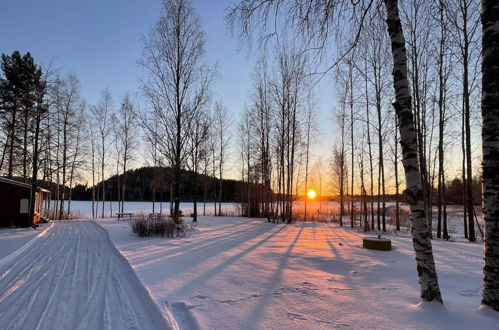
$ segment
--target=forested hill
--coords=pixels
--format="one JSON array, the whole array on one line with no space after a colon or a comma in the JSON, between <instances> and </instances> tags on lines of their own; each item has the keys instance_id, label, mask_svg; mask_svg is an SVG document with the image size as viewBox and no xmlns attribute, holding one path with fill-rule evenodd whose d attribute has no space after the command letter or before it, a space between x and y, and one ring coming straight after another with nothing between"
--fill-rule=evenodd
<instances>
[{"instance_id":1,"label":"forested hill","mask_svg":"<svg viewBox=\"0 0 499 330\"><path fill-rule=\"evenodd\" d=\"M151 201L155 191L155 200L161 200L166 201L170 200L171 177L170 173L172 169L165 167L144 167L127 171L126 170L125 174L115 175L96 185L95 192L101 195L103 184L106 192L106 200L118 200L122 193L118 194L118 189L123 183L123 179L125 179L125 200L130 201ZM193 172L188 171L184 171L181 178L180 185L180 197L181 201L191 201L194 199L195 187L198 187L197 191L198 201L201 200L213 201L218 199L219 187L219 179L200 174L197 175L197 186L194 182L194 177ZM243 201L243 194L246 190L246 184L240 181L223 179L222 184L222 201L227 202ZM75 186L71 194L71 199L76 200L92 200L92 186L80 185Z\"/></svg>"}]
</instances>

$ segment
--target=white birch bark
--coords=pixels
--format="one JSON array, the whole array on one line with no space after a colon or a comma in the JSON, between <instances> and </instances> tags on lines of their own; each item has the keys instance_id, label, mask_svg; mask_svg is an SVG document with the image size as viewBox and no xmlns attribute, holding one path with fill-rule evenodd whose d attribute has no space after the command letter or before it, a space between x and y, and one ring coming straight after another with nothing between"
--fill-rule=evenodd
<instances>
[{"instance_id":1,"label":"white birch bark","mask_svg":"<svg viewBox=\"0 0 499 330\"><path fill-rule=\"evenodd\" d=\"M413 243L416 256L417 268L422 299L426 301L436 300L442 302L433 255L426 216L417 148L417 143L413 115L411 107L411 96L407 76L407 59L404 36L400 19L397 0L384 0L387 13L387 26L390 37L392 50L394 86L396 99L393 104L398 118L402 153L402 161L405 173L407 186L405 193L410 205L411 214Z\"/></svg>"},{"instance_id":2,"label":"white birch bark","mask_svg":"<svg viewBox=\"0 0 499 330\"><path fill-rule=\"evenodd\" d=\"M482 41L482 147L483 159L482 163L483 169L483 218L485 226L484 253L484 277L482 302L499 312L499 170L499 133L497 129L499 125L499 2L495 0L481 0Z\"/></svg>"}]
</instances>

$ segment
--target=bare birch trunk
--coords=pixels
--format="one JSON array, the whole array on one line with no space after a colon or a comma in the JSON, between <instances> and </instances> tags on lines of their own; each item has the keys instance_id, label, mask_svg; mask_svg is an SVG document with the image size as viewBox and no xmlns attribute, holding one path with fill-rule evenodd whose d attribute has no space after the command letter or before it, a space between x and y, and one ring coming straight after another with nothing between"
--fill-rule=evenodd
<instances>
[{"instance_id":1,"label":"bare birch trunk","mask_svg":"<svg viewBox=\"0 0 499 330\"><path fill-rule=\"evenodd\" d=\"M373 169L373 158L371 141L370 128L370 120L369 101L368 82L367 75L366 73L365 80L366 106L366 118L367 138L369 161L369 172L370 188L369 192L370 200L371 225L371 227L374 231L374 223L375 219L374 212L374 185L373 178L374 174ZM365 66L365 71L367 74L367 60Z\"/></svg>"},{"instance_id":2,"label":"bare birch trunk","mask_svg":"<svg viewBox=\"0 0 499 330\"><path fill-rule=\"evenodd\" d=\"M410 206L413 229L412 233L421 293L421 298L426 301L436 300L442 302L432 250L425 210L421 177L417 148L417 143L411 104L411 97L407 75L407 59L404 36L400 19L397 0L384 0L387 13L387 28L390 36L393 60L393 72L396 100L393 104L398 117L402 151L402 160L406 178L406 193Z\"/></svg>"},{"instance_id":3,"label":"bare birch trunk","mask_svg":"<svg viewBox=\"0 0 499 330\"><path fill-rule=\"evenodd\" d=\"M497 0L481 0L482 41L482 114L483 190L483 217L485 226L484 253L484 277L482 302L499 312L499 174L497 170L499 166L499 134L498 130L499 124L499 4Z\"/></svg>"},{"instance_id":4,"label":"bare birch trunk","mask_svg":"<svg viewBox=\"0 0 499 330\"><path fill-rule=\"evenodd\" d=\"M353 96L353 79L352 74L353 68L351 62L349 62L349 93L350 101L349 99L350 113L350 131L351 153L351 181L350 183L351 187L350 200L351 198L350 205L350 212L351 228L355 227L354 226L354 122L353 101L354 103Z\"/></svg>"},{"instance_id":5,"label":"bare birch trunk","mask_svg":"<svg viewBox=\"0 0 499 330\"><path fill-rule=\"evenodd\" d=\"M463 105L462 118L462 125L461 140L462 162L462 174L463 192L462 196L463 210L463 218L464 234L465 238L468 238L468 231L467 218L468 220L467 213L468 212L467 205L466 180L466 156L465 133L465 120L464 107Z\"/></svg>"},{"instance_id":6,"label":"bare birch trunk","mask_svg":"<svg viewBox=\"0 0 499 330\"><path fill-rule=\"evenodd\" d=\"M398 142L399 144L398 137L398 120L396 115L395 117L395 135L394 133L395 141L394 145L395 149L394 154L395 154L394 161L394 165L395 187L395 200L396 206L395 204L396 220L396 230L400 232L400 216L399 195L399 185L398 164Z\"/></svg>"}]
</instances>

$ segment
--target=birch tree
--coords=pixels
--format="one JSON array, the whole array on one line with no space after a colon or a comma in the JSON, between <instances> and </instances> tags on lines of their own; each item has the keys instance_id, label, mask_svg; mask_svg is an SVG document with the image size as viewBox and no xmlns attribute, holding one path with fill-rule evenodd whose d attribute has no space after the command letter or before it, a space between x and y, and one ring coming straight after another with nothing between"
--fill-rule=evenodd
<instances>
[{"instance_id":1,"label":"birch tree","mask_svg":"<svg viewBox=\"0 0 499 330\"><path fill-rule=\"evenodd\" d=\"M112 97L108 89L102 91L99 103L91 108L91 113L97 126L98 136L98 147L99 151L98 155L98 159L100 167L101 191L101 217L104 218L105 214L105 210L106 190L105 186L106 168L108 160L108 151L110 142L109 139L111 131L111 123L113 103Z\"/></svg>"},{"instance_id":2,"label":"birch tree","mask_svg":"<svg viewBox=\"0 0 499 330\"><path fill-rule=\"evenodd\" d=\"M458 49L457 55L462 66L461 78L462 84L462 126L463 174L463 181L465 186L464 193L464 211L467 223L467 232L469 241L475 241L476 239L474 224L474 212L472 188L473 177L472 166L471 133L471 99L477 75L477 72L473 70L473 61L477 59L478 51L478 36L477 32L479 27L478 5L478 1L470 0L457 0L450 3L449 15L453 26L453 33L455 42Z\"/></svg>"},{"instance_id":3,"label":"birch tree","mask_svg":"<svg viewBox=\"0 0 499 330\"><path fill-rule=\"evenodd\" d=\"M261 58L254 71L253 76L253 91L251 107L253 116L252 121L255 126L255 131L257 142L257 151L259 162L259 170L261 177L261 182L265 188L263 212L269 222L271 221L271 217L274 212L273 196L271 188L272 178L272 171L273 155L271 151L271 139L274 134L275 127L273 123L274 110L273 106L268 73L267 62Z\"/></svg>"},{"instance_id":4,"label":"birch tree","mask_svg":"<svg viewBox=\"0 0 499 330\"><path fill-rule=\"evenodd\" d=\"M401 24L397 0L385 0L387 15L387 25L392 47L395 99L394 106L398 119L402 151L402 161L406 178L406 188L405 193L410 205L411 215L413 226L413 242L416 258L422 299L429 301L436 300L442 302L432 250L423 195L422 180L420 172L415 129L411 106L411 95L407 75L407 59L404 36Z\"/></svg>"},{"instance_id":5,"label":"birch tree","mask_svg":"<svg viewBox=\"0 0 499 330\"><path fill-rule=\"evenodd\" d=\"M121 181L121 185L118 189L118 196L121 196L120 207L120 212L124 212L124 208L126 197L126 172L130 163L133 159L135 150L137 146L137 120L135 114L134 105L128 92L123 98L116 119L116 124L118 148L120 150L121 156L118 163L121 163L121 170L122 176Z\"/></svg>"},{"instance_id":6,"label":"birch tree","mask_svg":"<svg viewBox=\"0 0 499 330\"><path fill-rule=\"evenodd\" d=\"M188 128L195 115L209 96L209 87L213 74L213 70L203 62L205 39L200 20L193 8L190 0L163 0L162 15L149 35L144 41L143 57L140 63L144 69L147 77L143 85L143 91L156 117L159 121L158 134L159 149L169 166L173 169L172 173L174 209L174 214L179 214L180 196L180 181L182 171L185 167L189 153L186 146L189 136ZM145 126L151 131L151 127Z\"/></svg>"},{"instance_id":7,"label":"birch tree","mask_svg":"<svg viewBox=\"0 0 499 330\"><path fill-rule=\"evenodd\" d=\"M97 135L95 126L94 122L91 117L86 123L86 136L89 142L87 153L87 155L90 159L90 165L92 188L92 218L96 219L97 215L97 206L96 201L97 197L96 190L96 186L97 180L96 176L97 172Z\"/></svg>"},{"instance_id":8,"label":"birch tree","mask_svg":"<svg viewBox=\"0 0 499 330\"><path fill-rule=\"evenodd\" d=\"M492 0L481 0L482 48L482 150L483 158L482 162L483 176L483 219L485 224L484 255L484 277L482 302L499 312L499 175L497 170L499 162L499 134L498 130L499 124L499 2Z\"/></svg>"},{"instance_id":9,"label":"birch tree","mask_svg":"<svg viewBox=\"0 0 499 330\"><path fill-rule=\"evenodd\" d=\"M202 163L209 153L207 142L210 134L209 125L210 122L209 117L205 112L199 112L196 118L192 123L190 130L188 146L190 150L190 158L188 162L189 168L191 170L194 184L192 188L193 194L193 222L197 222L198 214L197 206L199 187L198 172L200 169Z\"/></svg>"},{"instance_id":10,"label":"birch tree","mask_svg":"<svg viewBox=\"0 0 499 330\"><path fill-rule=\"evenodd\" d=\"M54 123L57 128L55 143L56 172L57 182L56 198L58 201L57 215L59 219L65 218L67 211L65 208L65 201L68 197L65 188L68 183L72 173L75 174L72 169L75 164L73 160L76 155L77 158L80 151L78 137L81 120L83 120L83 113L84 104L80 97L80 83L75 75L70 74L65 78L57 78L52 85L50 94L54 119Z\"/></svg>"},{"instance_id":11,"label":"birch tree","mask_svg":"<svg viewBox=\"0 0 499 330\"><path fill-rule=\"evenodd\" d=\"M218 187L218 194L217 198L218 204L218 216L222 216L221 206L223 198L223 178L228 156L228 146L231 136L230 131L231 119L225 106L219 101L215 102L213 117L213 132L215 143L216 159L217 163Z\"/></svg>"}]
</instances>

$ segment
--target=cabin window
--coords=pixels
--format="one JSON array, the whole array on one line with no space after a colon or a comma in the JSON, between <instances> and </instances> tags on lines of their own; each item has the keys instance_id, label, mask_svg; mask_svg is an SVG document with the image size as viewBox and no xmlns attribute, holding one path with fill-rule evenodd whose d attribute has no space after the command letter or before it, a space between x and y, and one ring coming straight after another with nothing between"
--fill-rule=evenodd
<instances>
[{"instance_id":1,"label":"cabin window","mask_svg":"<svg viewBox=\"0 0 499 330\"><path fill-rule=\"evenodd\" d=\"M29 209L29 199L21 199L20 202L20 213L23 214L24 214L28 213Z\"/></svg>"}]
</instances>

